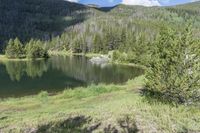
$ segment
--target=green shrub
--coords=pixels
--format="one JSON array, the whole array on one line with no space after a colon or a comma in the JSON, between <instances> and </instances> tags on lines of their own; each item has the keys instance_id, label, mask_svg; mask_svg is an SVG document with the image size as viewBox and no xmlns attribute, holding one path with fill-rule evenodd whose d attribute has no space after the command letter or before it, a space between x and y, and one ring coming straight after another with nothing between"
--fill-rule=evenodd
<instances>
[{"instance_id":1,"label":"green shrub","mask_svg":"<svg viewBox=\"0 0 200 133\"><path fill-rule=\"evenodd\" d=\"M8 58L20 58L24 57L24 53L23 46L19 39L18 38L14 39L16 40L10 39L5 50L5 53Z\"/></svg>"},{"instance_id":2,"label":"green shrub","mask_svg":"<svg viewBox=\"0 0 200 133\"><path fill-rule=\"evenodd\" d=\"M49 98L49 96L48 92L44 91L43 91L39 93L37 98L43 103L47 103Z\"/></svg>"},{"instance_id":3,"label":"green shrub","mask_svg":"<svg viewBox=\"0 0 200 133\"><path fill-rule=\"evenodd\" d=\"M155 43L155 47L152 54L152 59L150 60L149 69L146 75L147 83L146 88L152 95L169 102L182 103L189 104L200 101L200 52L199 54L200 47L200 43L193 39L192 33L189 26L180 34L176 33L173 29L163 29L160 34Z\"/></svg>"},{"instance_id":4,"label":"green shrub","mask_svg":"<svg viewBox=\"0 0 200 133\"><path fill-rule=\"evenodd\" d=\"M112 55L112 59L113 61L117 61L120 55L120 52L118 50L114 50L116 51L113 51Z\"/></svg>"},{"instance_id":5,"label":"green shrub","mask_svg":"<svg viewBox=\"0 0 200 133\"><path fill-rule=\"evenodd\" d=\"M132 51L129 50L127 54L127 58L128 62L133 63L134 63L136 58L136 54Z\"/></svg>"},{"instance_id":6,"label":"green shrub","mask_svg":"<svg viewBox=\"0 0 200 133\"><path fill-rule=\"evenodd\" d=\"M101 85L92 85L87 87L86 89L81 87L74 90L68 89L63 92L63 97L66 98L79 98L77 99L85 98L93 96L97 96L105 93L108 93L116 91L120 89L120 87L117 87L113 85L110 85L108 86L100 84Z\"/></svg>"},{"instance_id":7,"label":"green shrub","mask_svg":"<svg viewBox=\"0 0 200 133\"><path fill-rule=\"evenodd\" d=\"M126 62L128 58L127 54L125 53L121 53L118 60L120 61L118 62Z\"/></svg>"},{"instance_id":8,"label":"green shrub","mask_svg":"<svg viewBox=\"0 0 200 133\"><path fill-rule=\"evenodd\" d=\"M128 55L125 53L121 53L120 51L116 50L114 52L113 50L112 56L112 60L118 62L126 62L128 59Z\"/></svg>"}]
</instances>

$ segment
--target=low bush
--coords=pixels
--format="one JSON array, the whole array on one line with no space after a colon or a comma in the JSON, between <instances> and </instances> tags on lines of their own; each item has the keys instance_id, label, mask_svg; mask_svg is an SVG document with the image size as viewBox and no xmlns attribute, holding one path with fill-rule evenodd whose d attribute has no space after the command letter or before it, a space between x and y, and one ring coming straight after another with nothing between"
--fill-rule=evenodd
<instances>
[{"instance_id":1,"label":"low bush","mask_svg":"<svg viewBox=\"0 0 200 133\"><path fill-rule=\"evenodd\" d=\"M112 61L119 62L127 62L128 58L128 55L125 53L121 53L120 51L116 50L114 52L113 50L112 57Z\"/></svg>"},{"instance_id":2,"label":"low bush","mask_svg":"<svg viewBox=\"0 0 200 133\"><path fill-rule=\"evenodd\" d=\"M43 91L39 93L37 98L44 104L46 104L48 102L48 98L49 96L48 92L44 91Z\"/></svg>"}]
</instances>

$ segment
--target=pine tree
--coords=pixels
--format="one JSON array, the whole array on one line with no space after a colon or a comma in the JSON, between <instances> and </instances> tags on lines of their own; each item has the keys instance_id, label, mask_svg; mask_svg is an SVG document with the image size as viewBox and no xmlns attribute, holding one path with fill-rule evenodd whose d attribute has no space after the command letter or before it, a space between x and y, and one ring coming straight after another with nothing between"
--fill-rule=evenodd
<instances>
[{"instance_id":1,"label":"pine tree","mask_svg":"<svg viewBox=\"0 0 200 133\"><path fill-rule=\"evenodd\" d=\"M126 47L126 42L127 38L126 34L126 30L123 28L120 34L119 48L120 51L125 51Z\"/></svg>"},{"instance_id":2,"label":"pine tree","mask_svg":"<svg viewBox=\"0 0 200 133\"><path fill-rule=\"evenodd\" d=\"M24 53L23 46L19 39L18 38L14 39L16 40L10 39L6 48L5 53L8 58L23 58L24 57Z\"/></svg>"},{"instance_id":3,"label":"pine tree","mask_svg":"<svg viewBox=\"0 0 200 133\"><path fill-rule=\"evenodd\" d=\"M39 41L32 40L32 38L26 46L25 49L26 53L26 57L29 58L47 58L48 56L47 50L45 50L42 46L42 42L38 40Z\"/></svg>"},{"instance_id":4,"label":"pine tree","mask_svg":"<svg viewBox=\"0 0 200 133\"><path fill-rule=\"evenodd\" d=\"M148 61L150 57L148 56L150 55L149 50L149 45L148 47L149 43L147 41L146 43L145 35L144 33L140 33L138 36L137 40L134 45L133 48L133 52L134 50L135 56L134 63L138 64L147 65Z\"/></svg>"},{"instance_id":5,"label":"pine tree","mask_svg":"<svg viewBox=\"0 0 200 133\"><path fill-rule=\"evenodd\" d=\"M97 53L101 51L101 46L102 48L101 44L102 46L102 39L100 34L98 33L96 34L95 35L93 41L93 46L94 44L93 51L95 53Z\"/></svg>"},{"instance_id":6,"label":"pine tree","mask_svg":"<svg viewBox=\"0 0 200 133\"><path fill-rule=\"evenodd\" d=\"M158 97L163 100L171 102L181 103L185 103L190 104L190 103L200 101L200 54L199 52L200 46L199 42L194 39L192 35L191 26L188 26L181 34L177 34L174 30L170 29L166 29L162 30L155 44L155 48L153 51L152 58L150 61L150 67L146 76L147 82L147 86L146 86L149 91L154 96Z\"/></svg>"}]
</instances>

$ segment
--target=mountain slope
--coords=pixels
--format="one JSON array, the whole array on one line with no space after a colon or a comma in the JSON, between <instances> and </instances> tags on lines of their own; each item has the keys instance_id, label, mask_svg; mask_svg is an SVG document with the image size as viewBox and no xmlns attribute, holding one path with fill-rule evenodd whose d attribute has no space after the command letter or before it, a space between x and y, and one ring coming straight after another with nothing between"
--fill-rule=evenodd
<instances>
[{"instance_id":1,"label":"mountain slope","mask_svg":"<svg viewBox=\"0 0 200 133\"><path fill-rule=\"evenodd\" d=\"M62 0L19 0L15 1L11 0L0 0L0 45L4 44L8 39L12 38L19 37L21 41L25 42L31 39L31 38L45 40L50 40L55 37L63 34L63 36L70 33L72 37L74 33L77 36L76 39L84 36L87 41L86 45L90 45L92 39L95 33L104 34L107 29L112 30L119 29L118 31L126 30L130 30L134 32L145 32L145 34L149 35L151 39L158 32L160 27L164 25L170 26L181 30L183 25L185 25L188 20L193 20L196 31L196 33L199 33L200 25L200 14L198 9L200 8L200 2L198 2L182 5L170 7L153 7L133 6L119 5L114 7L106 8L102 8L80 5L82 4L72 3Z\"/></svg>"},{"instance_id":2,"label":"mountain slope","mask_svg":"<svg viewBox=\"0 0 200 133\"><path fill-rule=\"evenodd\" d=\"M57 34L63 32L64 28L68 26L84 21L86 12L85 14L84 10L88 8L83 5L73 3L61 0L15 0L17 1L9 0L0 0L0 36L0 40L1 42L6 40L10 38L17 37L24 41L31 38L39 38L39 39L43 38L48 39L50 34ZM80 12L77 11L82 11Z\"/></svg>"}]
</instances>

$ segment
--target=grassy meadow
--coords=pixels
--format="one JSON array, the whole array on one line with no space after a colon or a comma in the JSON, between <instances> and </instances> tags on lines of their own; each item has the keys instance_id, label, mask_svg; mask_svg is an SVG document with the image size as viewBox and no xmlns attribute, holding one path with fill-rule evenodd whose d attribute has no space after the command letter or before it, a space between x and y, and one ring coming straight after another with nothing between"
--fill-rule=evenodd
<instances>
[{"instance_id":1,"label":"grassy meadow","mask_svg":"<svg viewBox=\"0 0 200 133\"><path fill-rule=\"evenodd\" d=\"M181 132L200 132L200 108L196 107L179 105L175 106L155 101L150 101L144 96L142 96L141 90L144 85L144 76L141 76L133 80L129 80L125 85L105 85L101 84L97 86L92 85L86 88L77 88L73 90L66 90L59 94L51 96L46 92L41 92L39 95L20 98L16 98L2 99L0 102L0 132L12 132L16 133L25 132L64 132L62 133L71 132L106 132L108 133L117 131L126 133L143 132L160 132L164 133Z\"/></svg>"}]
</instances>

